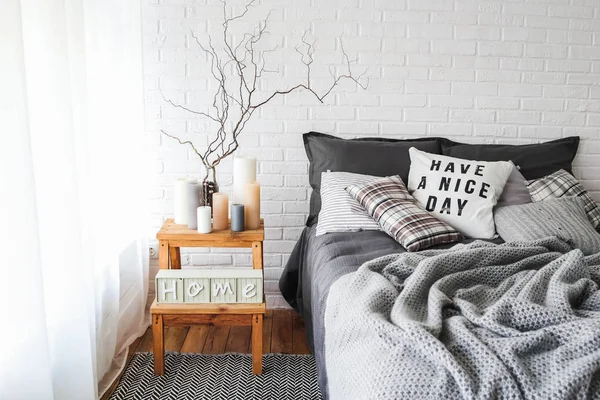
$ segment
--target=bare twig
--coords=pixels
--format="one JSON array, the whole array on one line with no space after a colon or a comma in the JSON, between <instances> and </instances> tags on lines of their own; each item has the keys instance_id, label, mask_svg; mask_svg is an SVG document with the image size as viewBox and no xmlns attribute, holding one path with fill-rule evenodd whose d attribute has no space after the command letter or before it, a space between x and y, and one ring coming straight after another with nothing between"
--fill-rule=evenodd
<instances>
[{"instance_id":1,"label":"bare twig","mask_svg":"<svg viewBox=\"0 0 600 400\"><path fill-rule=\"evenodd\" d=\"M180 144L185 145L185 144L189 145L196 154L202 160L203 164L207 165L206 164L205 159L199 152L192 142L188 140L189 141L183 141L177 137L168 133L163 130L160 130L162 134L179 142Z\"/></svg>"},{"instance_id":2,"label":"bare twig","mask_svg":"<svg viewBox=\"0 0 600 400\"><path fill-rule=\"evenodd\" d=\"M336 76L334 68L329 67L332 83L320 92L312 87L312 67L314 60L316 39L308 40L308 30L302 36L300 45L295 47L306 70L306 79L286 89L274 91L261 100L255 99L258 87L258 81L262 78L264 73L278 72L278 69L267 69L267 59L269 54L277 50L277 45L270 49L260 50L256 46L268 32L268 23L272 10L267 15L264 20L260 21L252 33L245 33L234 47L230 33L231 25L246 16L257 0L249 0L240 13L228 16L226 0L221 0L223 7L223 46L221 55L216 49L210 36L205 46L192 30L191 36L199 47L208 57L210 64L209 70L217 85L212 101L213 112L209 113L195 110L176 103L161 94L166 102L173 106L209 119L217 124L217 130L203 153L200 153L191 141L183 141L173 135L161 130L164 135L178 141L180 144L189 145L208 169L215 166L238 149L239 145L238 138L255 111L277 97L286 95L299 90L305 90L315 97L321 104L342 80L350 80L364 90L368 85L368 77L365 84L360 82L366 74L366 70L355 77L351 66L356 63L358 59L350 59L340 37L340 46L345 72ZM234 74L230 77L227 71L232 65Z\"/></svg>"},{"instance_id":3,"label":"bare twig","mask_svg":"<svg viewBox=\"0 0 600 400\"><path fill-rule=\"evenodd\" d=\"M212 116L206 113L194 110L191 109L182 105L174 103L172 100L166 98L162 92L161 90L161 97L162 95L164 101L177 108L179 108L194 114L200 115L210 119L214 121L219 122L219 120L218 120Z\"/></svg>"}]
</instances>

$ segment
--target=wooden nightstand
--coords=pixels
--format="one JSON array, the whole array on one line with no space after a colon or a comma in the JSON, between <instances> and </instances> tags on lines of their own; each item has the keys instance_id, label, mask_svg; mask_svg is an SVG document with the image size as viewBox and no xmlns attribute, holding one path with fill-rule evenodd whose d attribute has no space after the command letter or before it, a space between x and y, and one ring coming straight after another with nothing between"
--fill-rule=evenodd
<instances>
[{"instance_id":1,"label":"wooden nightstand","mask_svg":"<svg viewBox=\"0 0 600 400\"><path fill-rule=\"evenodd\" d=\"M154 345L154 371L156 375L164 375L164 326L184 326L200 324L219 325L239 325L252 327L252 374L262 374L262 340L263 318L266 308L263 289L263 302L256 304L219 304L215 303L197 304L157 304L155 299L150 309L152 316L152 326ZM168 219L157 234L159 242L159 269L169 269L169 260L171 269L181 269L180 247L213 247L252 248L252 260L254 269L263 269L263 257L264 223L262 219L259 229L233 233L230 229L212 232L208 234L201 234L194 230L189 230L186 225L179 225L174 223L173 219Z\"/></svg>"}]
</instances>

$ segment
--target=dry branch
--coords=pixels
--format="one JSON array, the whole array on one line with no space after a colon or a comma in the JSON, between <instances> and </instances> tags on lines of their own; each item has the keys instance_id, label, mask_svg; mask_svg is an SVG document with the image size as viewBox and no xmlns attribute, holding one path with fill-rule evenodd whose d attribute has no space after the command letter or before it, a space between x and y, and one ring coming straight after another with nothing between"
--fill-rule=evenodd
<instances>
[{"instance_id":1,"label":"dry branch","mask_svg":"<svg viewBox=\"0 0 600 400\"><path fill-rule=\"evenodd\" d=\"M253 32L244 34L237 45L233 46L229 26L235 21L244 18L256 0L247 2L242 12L236 15L228 16L226 2L222 0L223 6L223 55L214 48L212 37L208 35L208 44L204 45L192 31L191 36L199 47L208 57L210 64L210 73L218 85L213 97L211 112L198 111L174 102L163 95L163 99L170 105L211 120L218 125L216 133L203 153L199 152L190 140L184 141L162 130L162 134L192 148L208 170L218 165L222 160L236 151L239 146L238 138L255 111L277 97L286 95L299 90L304 90L312 94L322 104L326 98L342 80L350 80L363 89L367 89L368 81L364 84L360 82L367 70L356 76L352 73L352 65L356 63L357 59L350 59L340 38L341 51L346 72L336 76L330 68L332 83L322 91L315 91L311 85L311 67L314 62L315 44L317 40L309 41L307 37L308 31L304 32L301 40L302 44L295 49L306 69L306 80L286 89L274 91L262 99L255 99L259 79L266 73L275 71L267 68L267 55L278 49L257 50L257 44L268 32L267 28L271 11ZM229 76L226 72L230 65L233 65L234 77Z\"/></svg>"}]
</instances>

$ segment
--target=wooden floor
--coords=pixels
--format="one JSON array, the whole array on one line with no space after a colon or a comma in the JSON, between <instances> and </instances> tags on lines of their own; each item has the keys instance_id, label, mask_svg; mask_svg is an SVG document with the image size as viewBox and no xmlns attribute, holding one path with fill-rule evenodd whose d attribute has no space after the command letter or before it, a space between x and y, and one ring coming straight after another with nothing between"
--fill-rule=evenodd
<instances>
[{"instance_id":1,"label":"wooden floor","mask_svg":"<svg viewBox=\"0 0 600 400\"><path fill-rule=\"evenodd\" d=\"M251 337L251 327L233 327L200 325L189 327L171 327L165 328L165 351L187 352L211 354L218 354L230 352L250 353ZM263 323L263 353L306 354L310 353L306 340L304 323L297 312L289 310L267 310ZM145 334L134 342L129 349L127 364L135 352L152 352L153 342L151 329L149 327ZM118 384L118 379L101 399L108 399Z\"/></svg>"}]
</instances>

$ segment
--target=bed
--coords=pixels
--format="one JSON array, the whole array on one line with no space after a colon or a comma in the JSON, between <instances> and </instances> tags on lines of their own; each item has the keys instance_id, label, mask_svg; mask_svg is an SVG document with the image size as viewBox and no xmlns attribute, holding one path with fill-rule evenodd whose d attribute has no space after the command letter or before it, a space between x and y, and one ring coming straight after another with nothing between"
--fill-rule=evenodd
<instances>
[{"instance_id":1,"label":"bed","mask_svg":"<svg viewBox=\"0 0 600 400\"><path fill-rule=\"evenodd\" d=\"M331 136L312 133L305 136L313 195L311 199L311 214L282 274L279 285L283 296L302 316L306 325L308 342L316 358L320 388L325 398L406 398L408 392L414 398L600 398L600 319L600 254L583 254L567 236L506 243L499 237L488 240L468 240L434 247L412 254L385 232L373 230L316 234L321 201L320 172L330 169L383 176L389 172L381 170L381 147L371 159L360 145L350 150L361 153L361 162L348 162L347 141L339 142ZM449 327L445 319L464 314L470 305L479 310L473 313L475 320L490 310L511 308L513 303L510 284L501 290L485 273L481 275L482 267L494 269L493 275L502 281L523 282L515 285L527 299L539 297L540 284L544 288L547 298L562 314L549 316L534 307L524 308L538 325L534 328L519 326L518 312L494 315L490 326L508 324L512 330L504 334L505 342L489 341L490 347L501 346L509 355L476 356L464 379L457 378L466 369L452 360L458 353L452 353L438 375L431 374L407 343L424 344L435 347L443 343L438 350L441 360L463 345L458 330L472 330L465 337L487 338L489 333L469 320ZM455 156L476 159L506 158L520 160L528 179L561 170L569 173L579 139L553 141L554 148L542 145L477 147L445 141L446 150ZM502 228L511 235L520 223L520 230L526 230L527 216L540 220L540 215L529 209L528 214L509 214L505 219L512 222ZM561 221L562 208L543 213L557 220L546 224L559 230L571 223L566 214ZM581 335L561 342L563 333L556 320L568 320ZM549 364L562 365L559 379L542 371ZM468 306L451 304L455 299L474 294ZM391 168L406 179L408 171L396 161ZM537 348L536 340L546 346L542 356L524 349ZM411 375L422 382L412 386L399 384ZM583 229L578 242L589 241L590 231ZM584 222L588 224L582 199L577 199ZM402 295L411 296L398 311L397 302ZM307 141L317 138L318 146L309 146ZM434 286L439 299L427 293ZM555 363L559 354L572 356ZM543 333L535 337L528 333L533 329ZM358 139L367 143L386 139ZM410 341L406 342L406 333L415 335ZM590 248L599 247L595 238ZM413 339L425 334L425 341ZM429 138L419 145L429 146ZM332 142L322 146L322 138ZM435 271L446 270L444 277ZM497 378L484 379L486 374Z\"/></svg>"}]
</instances>

